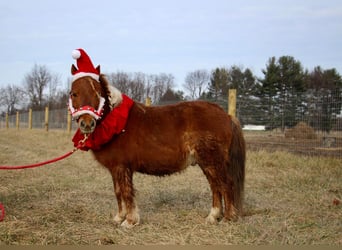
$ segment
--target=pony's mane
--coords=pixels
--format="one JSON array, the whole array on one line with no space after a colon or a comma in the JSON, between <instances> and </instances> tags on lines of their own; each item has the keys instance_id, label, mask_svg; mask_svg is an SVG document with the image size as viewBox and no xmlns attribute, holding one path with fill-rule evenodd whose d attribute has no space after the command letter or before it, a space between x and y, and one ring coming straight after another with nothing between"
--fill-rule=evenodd
<instances>
[{"instance_id":1,"label":"pony's mane","mask_svg":"<svg viewBox=\"0 0 342 250\"><path fill-rule=\"evenodd\" d=\"M105 97L108 101L111 107L112 108L113 108L119 105L122 101L122 93L116 88L109 83L105 75L104 74L100 74L99 81L105 93L106 97Z\"/></svg>"}]
</instances>

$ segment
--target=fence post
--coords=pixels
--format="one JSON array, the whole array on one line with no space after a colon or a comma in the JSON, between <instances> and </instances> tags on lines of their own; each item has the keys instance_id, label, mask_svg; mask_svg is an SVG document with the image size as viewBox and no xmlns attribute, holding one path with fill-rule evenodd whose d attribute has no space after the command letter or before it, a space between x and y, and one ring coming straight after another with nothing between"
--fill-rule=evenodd
<instances>
[{"instance_id":1,"label":"fence post","mask_svg":"<svg viewBox=\"0 0 342 250\"><path fill-rule=\"evenodd\" d=\"M149 97L147 97L145 101L145 105L147 106L151 106L151 98Z\"/></svg>"},{"instance_id":2,"label":"fence post","mask_svg":"<svg viewBox=\"0 0 342 250\"><path fill-rule=\"evenodd\" d=\"M228 101L229 105L228 103L228 114L234 117L236 116L236 89L229 89L228 98L229 98Z\"/></svg>"},{"instance_id":3,"label":"fence post","mask_svg":"<svg viewBox=\"0 0 342 250\"><path fill-rule=\"evenodd\" d=\"M29 129L32 129L32 110L30 107L29 112L28 116L29 115L28 119L29 125L28 123Z\"/></svg>"},{"instance_id":4,"label":"fence post","mask_svg":"<svg viewBox=\"0 0 342 250\"><path fill-rule=\"evenodd\" d=\"M6 115L6 119L5 117L6 121L5 119L6 123L6 127L8 130L9 126L9 116L7 112Z\"/></svg>"},{"instance_id":5,"label":"fence post","mask_svg":"<svg viewBox=\"0 0 342 250\"><path fill-rule=\"evenodd\" d=\"M16 114L16 128L19 129L19 111L17 111Z\"/></svg>"},{"instance_id":6,"label":"fence post","mask_svg":"<svg viewBox=\"0 0 342 250\"><path fill-rule=\"evenodd\" d=\"M45 107L45 128L47 132L49 128L49 122L48 124L49 118L49 107L47 107L49 106Z\"/></svg>"},{"instance_id":7,"label":"fence post","mask_svg":"<svg viewBox=\"0 0 342 250\"><path fill-rule=\"evenodd\" d=\"M72 117L69 111L67 111L67 132L70 133L71 133L72 123Z\"/></svg>"}]
</instances>

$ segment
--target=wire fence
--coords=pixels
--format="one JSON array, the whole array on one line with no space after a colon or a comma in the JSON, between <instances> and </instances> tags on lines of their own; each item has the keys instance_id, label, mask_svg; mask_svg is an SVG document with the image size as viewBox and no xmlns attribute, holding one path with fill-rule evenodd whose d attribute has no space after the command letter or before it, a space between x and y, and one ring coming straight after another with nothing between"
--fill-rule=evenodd
<instances>
[{"instance_id":1,"label":"wire fence","mask_svg":"<svg viewBox=\"0 0 342 250\"><path fill-rule=\"evenodd\" d=\"M71 122L71 118L69 112L67 108L60 109L48 110L48 116L46 110L31 111L33 112L30 115L30 111L18 112L16 114L5 116L7 115L0 116L0 128L3 129L7 128L28 129L54 129L71 130L75 130L78 124Z\"/></svg>"},{"instance_id":2,"label":"wire fence","mask_svg":"<svg viewBox=\"0 0 342 250\"><path fill-rule=\"evenodd\" d=\"M243 128L248 150L265 150L269 151L282 150L290 152L311 155L328 156L342 158L342 116L340 111L335 112L341 108L341 103L315 103L316 109L309 108L305 110L300 110L297 106L297 112L293 111L293 106L283 104L280 110L279 106L270 107L268 104L259 104L247 103L237 97L236 104L236 115L239 119ZM72 131L76 130L77 124L71 121L67 108L61 109L49 110L47 118L46 111L33 111L30 119L30 111L22 112L18 114L0 117L0 129L14 128L21 129L58 129ZM218 100L206 100L216 103L228 113L229 107L229 98ZM319 108L329 106L339 106L339 108L329 108L325 110L334 110L330 113ZM176 102L163 102L156 105L166 105Z\"/></svg>"},{"instance_id":3,"label":"wire fence","mask_svg":"<svg viewBox=\"0 0 342 250\"><path fill-rule=\"evenodd\" d=\"M237 110L237 115L243 125L248 148L252 149L279 150L285 150L291 152L312 155L330 156L342 158L342 99L334 93L324 98L320 97L313 98L312 95L302 98L294 97L276 101L272 100L268 101L250 100L249 101L238 99Z\"/></svg>"}]
</instances>

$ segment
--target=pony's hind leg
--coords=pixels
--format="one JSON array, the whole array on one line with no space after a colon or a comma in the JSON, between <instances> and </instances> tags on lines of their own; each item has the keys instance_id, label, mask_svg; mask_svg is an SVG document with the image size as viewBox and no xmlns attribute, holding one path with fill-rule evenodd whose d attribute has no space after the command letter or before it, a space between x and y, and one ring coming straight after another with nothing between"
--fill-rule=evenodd
<instances>
[{"instance_id":1,"label":"pony's hind leg","mask_svg":"<svg viewBox=\"0 0 342 250\"><path fill-rule=\"evenodd\" d=\"M228 174L226 167L221 167L217 164L218 167L206 167L202 169L207 178L211 188L213 195L213 204L210 212L206 220L207 222L212 223L216 223L222 215L222 197L224 202L223 219L224 221L235 220L238 218L238 212L234 205L234 189L233 182L231 178Z\"/></svg>"},{"instance_id":2,"label":"pony's hind leg","mask_svg":"<svg viewBox=\"0 0 342 250\"><path fill-rule=\"evenodd\" d=\"M214 169L208 167L206 168L202 168L202 170L206 177L210 185L210 186L212 193L212 207L209 214L206 218L206 222L207 222L211 224L216 224L222 215L222 196L219 187L217 179Z\"/></svg>"},{"instance_id":3,"label":"pony's hind leg","mask_svg":"<svg viewBox=\"0 0 342 250\"><path fill-rule=\"evenodd\" d=\"M228 183L225 184L223 188L224 209L224 216L223 221L236 221L238 218L238 211L234 206L234 202L233 186L232 181L227 178L228 179Z\"/></svg>"}]
</instances>

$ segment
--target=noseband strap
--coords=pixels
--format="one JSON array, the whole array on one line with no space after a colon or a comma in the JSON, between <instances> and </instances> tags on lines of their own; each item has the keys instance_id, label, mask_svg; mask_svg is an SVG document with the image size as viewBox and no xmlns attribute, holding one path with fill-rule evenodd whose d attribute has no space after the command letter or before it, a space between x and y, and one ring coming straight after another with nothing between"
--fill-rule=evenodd
<instances>
[{"instance_id":1,"label":"noseband strap","mask_svg":"<svg viewBox=\"0 0 342 250\"><path fill-rule=\"evenodd\" d=\"M88 105L83 106L79 108L75 109L73 106L71 97L70 96L68 106L72 116L74 119L78 119L78 117L82 115L87 114L91 115L93 118L97 120L101 118L103 114L103 109L105 102L105 98L102 97L96 90L94 85L93 82L90 81L91 86L94 91L99 99L99 104L97 109Z\"/></svg>"},{"instance_id":2,"label":"noseband strap","mask_svg":"<svg viewBox=\"0 0 342 250\"><path fill-rule=\"evenodd\" d=\"M69 98L69 109L73 118L77 119L80 116L84 114L88 114L92 116L93 118L97 120L101 118L103 113L103 108L105 103L105 99L104 98L100 96L99 98L100 100L99 105L97 110L94 108L90 106L86 105L76 109L73 107L71 98Z\"/></svg>"}]
</instances>

